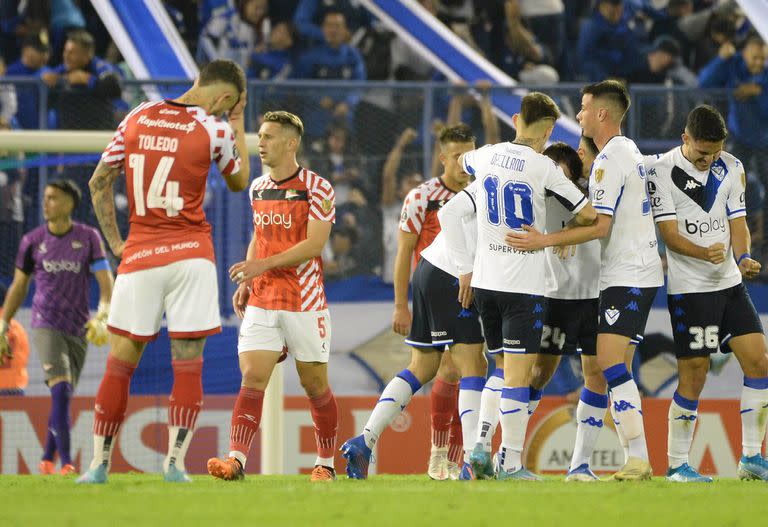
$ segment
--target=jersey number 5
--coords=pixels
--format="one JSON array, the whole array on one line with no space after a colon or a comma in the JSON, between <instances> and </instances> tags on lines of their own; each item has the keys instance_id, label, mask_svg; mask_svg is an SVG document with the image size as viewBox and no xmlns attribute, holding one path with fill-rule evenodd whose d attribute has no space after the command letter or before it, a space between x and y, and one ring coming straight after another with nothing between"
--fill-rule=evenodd
<instances>
[{"instance_id":1,"label":"jersey number 5","mask_svg":"<svg viewBox=\"0 0 768 527\"><path fill-rule=\"evenodd\" d=\"M492 225L499 225L502 217L505 225L513 229L519 229L524 225L533 225L534 217L532 201L532 189L528 184L514 181L508 182L499 190L499 178L489 174L482 183L486 193L488 220Z\"/></svg>"},{"instance_id":2,"label":"jersey number 5","mask_svg":"<svg viewBox=\"0 0 768 527\"><path fill-rule=\"evenodd\" d=\"M172 217L178 215L184 204L183 198L179 196L179 182L167 181L171 168L174 162L174 158L169 156L162 157L156 168L148 189L145 204L144 187L145 154L130 154L128 164L134 173L132 179L134 200L136 215L141 216L146 216L146 208L158 208L165 209L167 216Z\"/></svg>"}]
</instances>

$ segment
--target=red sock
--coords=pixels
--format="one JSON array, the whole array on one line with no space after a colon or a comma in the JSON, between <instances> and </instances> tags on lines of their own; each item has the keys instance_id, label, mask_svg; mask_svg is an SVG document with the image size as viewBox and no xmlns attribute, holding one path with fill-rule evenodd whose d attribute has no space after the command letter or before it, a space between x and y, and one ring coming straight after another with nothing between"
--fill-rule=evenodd
<instances>
[{"instance_id":1,"label":"red sock","mask_svg":"<svg viewBox=\"0 0 768 527\"><path fill-rule=\"evenodd\" d=\"M245 387L241 387L239 394L234 407L231 421L230 450L241 452L247 456L249 452L253 439L258 429L262 413L264 391Z\"/></svg>"},{"instance_id":2,"label":"red sock","mask_svg":"<svg viewBox=\"0 0 768 527\"><path fill-rule=\"evenodd\" d=\"M451 461L460 465L463 463L463 457L464 453L463 448L463 441L461 421L458 411L458 390L457 395L456 409L453 414L450 429L448 459Z\"/></svg>"},{"instance_id":3,"label":"red sock","mask_svg":"<svg viewBox=\"0 0 768 527\"><path fill-rule=\"evenodd\" d=\"M431 411L432 441L433 445L442 448L447 447L449 442L450 428L454 413L457 411L457 400L459 384L450 384L437 377L434 383L431 393Z\"/></svg>"},{"instance_id":4,"label":"red sock","mask_svg":"<svg viewBox=\"0 0 768 527\"><path fill-rule=\"evenodd\" d=\"M318 397L310 398L311 413L315 429L315 434L318 451L318 456L322 458L334 458L338 421L338 410L336 400L330 388Z\"/></svg>"},{"instance_id":5,"label":"red sock","mask_svg":"<svg viewBox=\"0 0 768 527\"><path fill-rule=\"evenodd\" d=\"M168 426L176 426L190 430L194 429L197 418L201 408L203 395L202 376L203 358L191 359L193 360L173 360L172 364L174 375L174 382L168 408Z\"/></svg>"},{"instance_id":6,"label":"red sock","mask_svg":"<svg viewBox=\"0 0 768 527\"><path fill-rule=\"evenodd\" d=\"M124 418L127 405L131 377L137 366L108 355L106 370L98 390L95 403L94 434L101 436L115 436Z\"/></svg>"}]
</instances>

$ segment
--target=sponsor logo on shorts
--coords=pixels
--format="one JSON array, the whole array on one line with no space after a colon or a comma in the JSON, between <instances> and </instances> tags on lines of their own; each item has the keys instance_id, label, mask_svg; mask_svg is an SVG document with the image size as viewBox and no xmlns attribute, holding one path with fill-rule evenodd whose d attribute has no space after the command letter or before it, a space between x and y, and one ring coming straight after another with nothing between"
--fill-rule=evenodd
<instances>
[{"instance_id":1,"label":"sponsor logo on shorts","mask_svg":"<svg viewBox=\"0 0 768 527\"><path fill-rule=\"evenodd\" d=\"M431 336L434 337L440 337L447 336L447 331L431 331Z\"/></svg>"},{"instance_id":2,"label":"sponsor logo on shorts","mask_svg":"<svg viewBox=\"0 0 768 527\"><path fill-rule=\"evenodd\" d=\"M521 342L520 340L508 339L504 338L503 340L503 344L506 345L512 346L521 344Z\"/></svg>"},{"instance_id":3,"label":"sponsor logo on shorts","mask_svg":"<svg viewBox=\"0 0 768 527\"><path fill-rule=\"evenodd\" d=\"M75 273L79 273L81 269L81 263L67 260L43 260L42 262L44 270L49 273L70 272Z\"/></svg>"},{"instance_id":4,"label":"sponsor logo on shorts","mask_svg":"<svg viewBox=\"0 0 768 527\"><path fill-rule=\"evenodd\" d=\"M605 319L608 325L612 326L618 319L620 315L620 311L614 308L610 308L605 310Z\"/></svg>"}]
</instances>

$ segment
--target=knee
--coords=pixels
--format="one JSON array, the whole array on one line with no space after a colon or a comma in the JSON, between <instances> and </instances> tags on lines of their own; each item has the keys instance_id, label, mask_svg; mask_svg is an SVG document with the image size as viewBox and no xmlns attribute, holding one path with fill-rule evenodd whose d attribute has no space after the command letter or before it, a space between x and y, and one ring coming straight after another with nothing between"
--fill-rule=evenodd
<instances>
[{"instance_id":1,"label":"knee","mask_svg":"<svg viewBox=\"0 0 768 527\"><path fill-rule=\"evenodd\" d=\"M768 355L764 354L755 354L754 356L748 357L744 360L742 360L742 368L745 376L750 377L768 377Z\"/></svg>"},{"instance_id":2,"label":"knee","mask_svg":"<svg viewBox=\"0 0 768 527\"><path fill-rule=\"evenodd\" d=\"M259 390L265 390L269 380L269 376L262 368L245 363L247 364L241 364L242 386Z\"/></svg>"},{"instance_id":3,"label":"knee","mask_svg":"<svg viewBox=\"0 0 768 527\"><path fill-rule=\"evenodd\" d=\"M413 357L407 369L423 384L427 383L437 375L439 367L439 359L435 359L432 354L424 353L420 353ZM458 382L458 378L456 381L451 381L444 377L442 378L448 382Z\"/></svg>"},{"instance_id":4,"label":"knee","mask_svg":"<svg viewBox=\"0 0 768 527\"><path fill-rule=\"evenodd\" d=\"M589 390L595 393L603 394L607 393L607 383L604 376L601 372L592 372L589 374L585 373L584 378L585 387Z\"/></svg>"},{"instance_id":5,"label":"knee","mask_svg":"<svg viewBox=\"0 0 768 527\"><path fill-rule=\"evenodd\" d=\"M326 392L329 386L328 383L327 378L321 375L310 373L304 373L300 378L300 382L308 397L312 398L317 397Z\"/></svg>"}]
</instances>

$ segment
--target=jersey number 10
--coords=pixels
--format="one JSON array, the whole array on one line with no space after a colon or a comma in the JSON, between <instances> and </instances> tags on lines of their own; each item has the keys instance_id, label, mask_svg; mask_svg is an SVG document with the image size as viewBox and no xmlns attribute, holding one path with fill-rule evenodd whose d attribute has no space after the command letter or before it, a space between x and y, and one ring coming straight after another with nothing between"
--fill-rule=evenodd
<instances>
[{"instance_id":1,"label":"jersey number 10","mask_svg":"<svg viewBox=\"0 0 768 527\"><path fill-rule=\"evenodd\" d=\"M526 183L511 181L506 182L500 190L499 185L499 178L490 174L484 179L483 184L487 199L488 222L494 225L499 225L502 218L505 225L512 229L519 229L524 225L532 225L534 221L534 216L532 200L532 188Z\"/></svg>"},{"instance_id":2,"label":"jersey number 10","mask_svg":"<svg viewBox=\"0 0 768 527\"><path fill-rule=\"evenodd\" d=\"M174 162L174 158L169 156L163 156L158 163L148 189L145 203L144 187L145 154L129 154L128 166L133 170L132 182L135 211L138 216L146 216L146 208L164 208L168 217L177 216L184 205L184 200L179 195L179 182L167 181L171 168Z\"/></svg>"}]
</instances>

